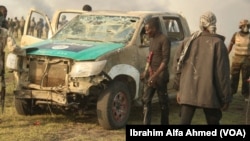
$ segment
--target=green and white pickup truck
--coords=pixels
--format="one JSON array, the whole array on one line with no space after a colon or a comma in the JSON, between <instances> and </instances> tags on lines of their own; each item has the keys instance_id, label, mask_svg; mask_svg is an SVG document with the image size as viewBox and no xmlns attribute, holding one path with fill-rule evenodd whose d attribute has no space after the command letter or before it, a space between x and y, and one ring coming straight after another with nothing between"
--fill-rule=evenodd
<instances>
[{"instance_id":1,"label":"green and white pickup truck","mask_svg":"<svg viewBox=\"0 0 250 141\"><path fill-rule=\"evenodd\" d=\"M151 17L158 17L160 22L161 29L164 34L168 35L172 42L171 52L170 69L173 61L172 59L176 48L184 38L190 35L189 27L185 18L181 15L177 13L149 11L93 11L89 12L72 10L57 11L50 22L47 16L35 10L31 10L26 20L25 30L21 40L21 47L26 50L26 56L16 56L12 54L8 57L7 62L9 69L14 70L16 87L14 91L15 99L15 106L18 113L22 115L30 115L55 109L67 114L77 113L78 114L84 114L91 111L96 113L99 124L106 129L116 129L123 128L126 124L130 115L131 108L141 102L141 98L143 85L140 79L140 73L144 70L148 53L148 43L145 38L144 22ZM30 21L33 17L36 19L42 19L48 26L48 34L44 34L40 38L30 35L29 28ZM60 21L62 14L72 18L63 26L59 27ZM173 82L170 79L169 88ZM169 79L173 78L172 74ZM169 91L171 95L171 87Z\"/></svg>"}]
</instances>

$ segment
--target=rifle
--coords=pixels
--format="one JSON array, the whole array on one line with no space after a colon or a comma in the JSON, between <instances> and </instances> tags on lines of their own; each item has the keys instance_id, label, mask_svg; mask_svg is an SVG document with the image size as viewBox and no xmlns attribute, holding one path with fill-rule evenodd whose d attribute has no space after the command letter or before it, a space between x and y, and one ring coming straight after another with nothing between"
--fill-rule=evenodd
<instances>
[{"instance_id":1,"label":"rifle","mask_svg":"<svg viewBox=\"0 0 250 141\"><path fill-rule=\"evenodd\" d=\"M191 39L190 37L184 46L184 49L182 51L180 55L180 57L177 63L177 69L176 67L177 72L180 72L180 70L182 66L183 61L187 52L192 41L198 37L203 32L199 31L197 31L193 33L191 37Z\"/></svg>"},{"instance_id":2,"label":"rifle","mask_svg":"<svg viewBox=\"0 0 250 141\"><path fill-rule=\"evenodd\" d=\"M151 51L148 56L147 58L147 62L144 70L144 81L146 76L147 76L149 68L149 66L151 62L153 56L153 52ZM150 73L151 73L151 72L150 71Z\"/></svg>"}]
</instances>

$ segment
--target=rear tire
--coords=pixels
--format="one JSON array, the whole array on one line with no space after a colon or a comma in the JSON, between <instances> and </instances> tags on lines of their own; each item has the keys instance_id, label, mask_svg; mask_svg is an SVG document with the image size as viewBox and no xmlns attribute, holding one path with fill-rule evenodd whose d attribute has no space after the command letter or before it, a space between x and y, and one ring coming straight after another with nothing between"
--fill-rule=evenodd
<instances>
[{"instance_id":1,"label":"rear tire","mask_svg":"<svg viewBox=\"0 0 250 141\"><path fill-rule=\"evenodd\" d=\"M121 128L125 126L128 120L130 114L131 108L131 97L129 93L129 91L125 84L121 83L123 82L115 81L117 82L112 82L108 85L107 89L102 92L99 97L97 103L97 115L98 121L101 126L106 129L117 129Z\"/></svg>"}]
</instances>

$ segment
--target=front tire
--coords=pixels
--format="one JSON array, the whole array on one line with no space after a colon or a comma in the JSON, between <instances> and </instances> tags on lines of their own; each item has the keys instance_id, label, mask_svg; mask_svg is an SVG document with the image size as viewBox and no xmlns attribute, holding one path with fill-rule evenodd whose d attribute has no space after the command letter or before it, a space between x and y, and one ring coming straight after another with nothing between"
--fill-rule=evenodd
<instances>
[{"instance_id":1,"label":"front tire","mask_svg":"<svg viewBox=\"0 0 250 141\"><path fill-rule=\"evenodd\" d=\"M31 106L31 100L23 99L15 98L15 107L18 114L23 115L31 115L31 110L32 112L31 108L32 104Z\"/></svg>"},{"instance_id":2,"label":"front tire","mask_svg":"<svg viewBox=\"0 0 250 141\"><path fill-rule=\"evenodd\" d=\"M117 129L121 128L125 126L128 120L130 114L131 108L131 97L129 93L129 91L127 87L124 83L117 81L115 82L111 82L106 89L102 92L98 98L97 105L97 115L98 121L101 126L106 129Z\"/></svg>"}]
</instances>

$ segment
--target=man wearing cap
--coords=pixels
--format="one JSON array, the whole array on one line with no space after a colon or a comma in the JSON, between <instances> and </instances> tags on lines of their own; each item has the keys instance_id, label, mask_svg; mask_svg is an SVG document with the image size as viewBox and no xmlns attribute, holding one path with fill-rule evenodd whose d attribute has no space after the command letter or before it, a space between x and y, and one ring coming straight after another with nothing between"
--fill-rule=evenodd
<instances>
[{"instance_id":1,"label":"man wearing cap","mask_svg":"<svg viewBox=\"0 0 250 141\"><path fill-rule=\"evenodd\" d=\"M240 21L239 26L240 31L234 33L231 39L231 41L228 47L229 54L234 46L234 55L232 60L231 73L231 84L232 94L238 93L237 92L239 82L240 74L241 71L242 79L242 88L241 93L244 97L247 102L249 95L249 86L247 81L250 76L250 32L249 34L250 23L248 20L244 19Z\"/></svg>"},{"instance_id":2,"label":"man wearing cap","mask_svg":"<svg viewBox=\"0 0 250 141\"><path fill-rule=\"evenodd\" d=\"M219 125L222 117L222 111L227 109L231 100L230 77L230 66L227 48L224 42L224 36L216 34L216 17L213 12L208 11L201 15L200 20L200 31L194 32L191 36L184 40L182 44L178 47L176 53L174 57L173 68L176 75L175 77L174 88L178 91L177 96L177 101L180 105L180 124L188 125L191 124L196 109L202 108L205 115L206 120L207 124L212 125Z\"/></svg>"}]
</instances>

